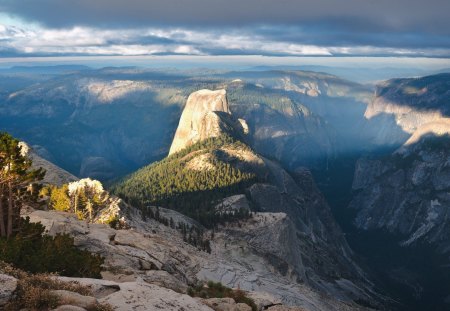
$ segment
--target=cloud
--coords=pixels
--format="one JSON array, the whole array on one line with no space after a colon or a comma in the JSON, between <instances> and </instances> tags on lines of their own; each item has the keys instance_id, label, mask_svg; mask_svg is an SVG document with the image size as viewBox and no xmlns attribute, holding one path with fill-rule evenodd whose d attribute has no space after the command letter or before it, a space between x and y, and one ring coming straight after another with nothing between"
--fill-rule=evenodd
<instances>
[{"instance_id":1,"label":"cloud","mask_svg":"<svg viewBox=\"0 0 450 311\"><path fill-rule=\"evenodd\" d=\"M445 0L266 0L95 0L62 1L58 0L0 0L0 44L0 56L77 55L133 55L172 54L203 55L278 55L282 56L391 55L450 57L450 20L448 16L450 1Z\"/></svg>"},{"instance_id":2,"label":"cloud","mask_svg":"<svg viewBox=\"0 0 450 311\"><path fill-rule=\"evenodd\" d=\"M16 26L0 25L0 56L42 56L49 55L53 56L62 55L124 55L128 56L181 54L186 55L262 55L295 56L370 55L448 56L448 49L441 48L414 49L384 46L342 44L330 46L324 45L316 45L309 41L295 38L285 38L277 36L277 32L264 32L259 29L235 30L231 29L206 31L195 29L167 28L112 29L103 29L77 26L69 29L51 29L45 28L23 29Z\"/></svg>"},{"instance_id":3,"label":"cloud","mask_svg":"<svg viewBox=\"0 0 450 311\"><path fill-rule=\"evenodd\" d=\"M130 26L134 27L159 25L212 27L217 26L240 26L252 24L321 24L338 25L343 28L349 28L354 31L371 29L397 31L406 31L419 28L442 33L448 33L449 19L450 4L448 0L313 0L166 0L82 0L72 1L50 0L3 0L0 5L0 11L17 15L32 21L36 21L50 27L99 26Z\"/></svg>"}]
</instances>

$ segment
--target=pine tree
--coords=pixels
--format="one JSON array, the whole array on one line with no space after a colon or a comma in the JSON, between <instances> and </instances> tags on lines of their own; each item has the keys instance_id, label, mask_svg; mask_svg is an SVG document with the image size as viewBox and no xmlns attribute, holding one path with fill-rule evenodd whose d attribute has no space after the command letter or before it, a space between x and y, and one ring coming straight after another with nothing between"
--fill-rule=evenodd
<instances>
[{"instance_id":1,"label":"pine tree","mask_svg":"<svg viewBox=\"0 0 450 311\"><path fill-rule=\"evenodd\" d=\"M32 161L22 152L22 147L18 140L7 133L2 132L0 135L0 237L10 237L19 229L20 223L20 213L23 203L36 204L38 197L38 192L36 189L35 183L43 179L45 172L42 168L31 170Z\"/></svg>"}]
</instances>

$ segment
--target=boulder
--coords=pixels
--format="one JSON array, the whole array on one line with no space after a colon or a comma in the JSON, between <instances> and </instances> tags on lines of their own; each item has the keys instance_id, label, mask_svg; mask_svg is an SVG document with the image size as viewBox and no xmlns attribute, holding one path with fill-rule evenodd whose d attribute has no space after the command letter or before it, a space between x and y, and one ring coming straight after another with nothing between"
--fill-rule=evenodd
<instances>
[{"instance_id":1,"label":"boulder","mask_svg":"<svg viewBox=\"0 0 450 311\"><path fill-rule=\"evenodd\" d=\"M0 274L0 285L1 283L0 290L0 307L1 307L7 303L11 298L15 290L16 290L18 281L13 277L8 275L2 274Z\"/></svg>"},{"instance_id":2,"label":"boulder","mask_svg":"<svg viewBox=\"0 0 450 311\"><path fill-rule=\"evenodd\" d=\"M151 284L149 284L142 282L130 282L120 283L120 291L111 294L99 300L102 303L107 303L111 305L117 310L132 310L136 311L159 310L176 311L181 310L212 311L212 309L193 298L187 295L181 294L168 289Z\"/></svg>"},{"instance_id":3,"label":"boulder","mask_svg":"<svg viewBox=\"0 0 450 311\"><path fill-rule=\"evenodd\" d=\"M186 293L188 288L187 285L167 272L162 270L158 271L154 270L149 270L143 278L145 282L153 284L167 288L175 291L181 293Z\"/></svg>"},{"instance_id":4,"label":"boulder","mask_svg":"<svg viewBox=\"0 0 450 311\"><path fill-rule=\"evenodd\" d=\"M77 293L65 290L52 290L51 293L60 298L60 301L65 304L79 307L83 308L88 309L94 308L95 306L98 302L96 298L88 296L84 296Z\"/></svg>"},{"instance_id":5,"label":"boulder","mask_svg":"<svg viewBox=\"0 0 450 311\"><path fill-rule=\"evenodd\" d=\"M56 308L51 311L86 311L86 309L77 306L69 305L62 305Z\"/></svg>"}]
</instances>

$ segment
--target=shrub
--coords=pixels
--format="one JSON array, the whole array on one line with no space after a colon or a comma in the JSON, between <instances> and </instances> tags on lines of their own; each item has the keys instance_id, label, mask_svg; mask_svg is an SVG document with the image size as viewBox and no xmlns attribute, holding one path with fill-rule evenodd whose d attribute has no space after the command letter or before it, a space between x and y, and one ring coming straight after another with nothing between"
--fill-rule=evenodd
<instances>
[{"instance_id":1,"label":"shrub","mask_svg":"<svg viewBox=\"0 0 450 311\"><path fill-rule=\"evenodd\" d=\"M50 274L30 274L24 271L15 268L0 261L0 272L6 274L10 275L18 279L18 286L13 299L5 307L5 311L17 311L22 309L37 310L45 310L54 308L62 303L59 298L51 293L52 290L65 290L78 293L85 296L91 296L92 293L89 287L82 285L75 281L69 282L64 282L55 278L55 276ZM106 304L97 304L94 309L89 311L111 311L113 310L111 306Z\"/></svg>"},{"instance_id":2,"label":"shrub","mask_svg":"<svg viewBox=\"0 0 450 311\"><path fill-rule=\"evenodd\" d=\"M32 273L37 273L50 272L72 277L92 277L97 278L101 277L100 272L104 259L98 255L94 255L86 251L77 249L73 243L73 238L66 234L60 234L53 236L44 234L45 227L38 223L31 223L28 218L22 220L21 229L17 234L8 239L4 238L0 238L0 259L17 267Z\"/></svg>"},{"instance_id":3,"label":"shrub","mask_svg":"<svg viewBox=\"0 0 450 311\"><path fill-rule=\"evenodd\" d=\"M193 297L208 298L233 298L236 303L244 303L248 305L252 308L252 311L257 311L257 307L253 300L245 295L245 292L239 289L235 290L225 286L219 282L215 282L209 281L206 285L202 284L188 289L188 294Z\"/></svg>"}]
</instances>

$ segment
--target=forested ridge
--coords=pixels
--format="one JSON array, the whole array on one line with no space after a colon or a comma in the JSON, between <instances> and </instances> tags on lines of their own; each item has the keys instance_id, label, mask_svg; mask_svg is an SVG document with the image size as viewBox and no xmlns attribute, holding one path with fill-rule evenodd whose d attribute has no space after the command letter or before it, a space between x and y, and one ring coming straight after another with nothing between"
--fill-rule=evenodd
<instances>
[{"instance_id":1,"label":"forested ridge","mask_svg":"<svg viewBox=\"0 0 450 311\"><path fill-rule=\"evenodd\" d=\"M151 206L159 206L176 210L199 221L204 225L210 227L223 220L230 220L230 215L222 215L213 209L219 200L233 194L244 193L246 188L257 180L256 174L249 172L244 172L213 155L216 150L223 147L241 150L250 149L247 145L227 135L223 135L216 138L210 138L186 148L179 152L170 156L162 161L151 164L126 177L111 187L111 191L132 205L144 208ZM211 154L207 161L214 167L210 169L193 169L188 167L186 163L204 154ZM243 217L244 212L238 217Z\"/></svg>"}]
</instances>

